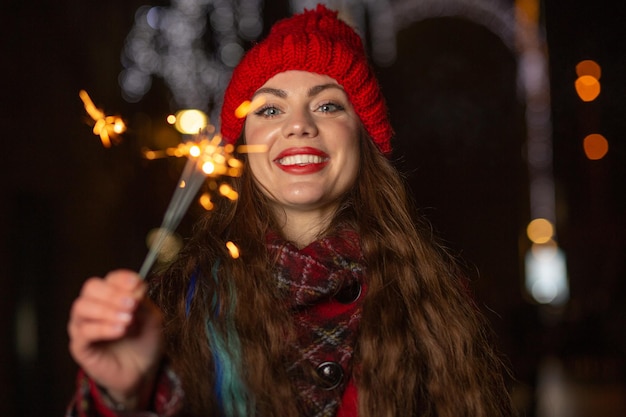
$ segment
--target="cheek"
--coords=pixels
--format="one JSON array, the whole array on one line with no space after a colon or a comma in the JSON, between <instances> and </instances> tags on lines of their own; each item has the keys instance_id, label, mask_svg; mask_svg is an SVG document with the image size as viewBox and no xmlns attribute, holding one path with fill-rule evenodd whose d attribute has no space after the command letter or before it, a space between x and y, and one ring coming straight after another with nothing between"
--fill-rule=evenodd
<instances>
[{"instance_id":1,"label":"cheek","mask_svg":"<svg viewBox=\"0 0 626 417\"><path fill-rule=\"evenodd\" d=\"M265 162L262 158L262 154L248 154L248 168L252 174L252 175L255 180L255 182L259 182L259 178L262 178L264 169Z\"/></svg>"},{"instance_id":2,"label":"cheek","mask_svg":"<svg viewBox=\"0 0 626 417\"><path fill-rule=\"evenodd\" d=\"M349 170L352 176L356 176L358 172L360 165L361 154L360 143L360 137L356 136L351 138L345 146L345 160L344 162L346 166L345 168Z\"/></svg>"},{"instance_id":3,"label":"cheek","mask_svg":"<svg viewBox=\"0 0 626 417\"><path fill-rule=\"evenodd\" d=\"M254 125L248 122L247 118L245 124L244 122L243 133L243 141L245 144L249 144L251 139L251 138L256 137L255 133L255 129Z\"/></svg>"},{"instance_id":4,"label":"cheek","mask_svg":"<svg viewBox=\"0 0 626 417\"><path fill-rule=\"evenodd\" d=\"M360 162L357 158L353 158L346 162L346 180L347 184L350 188L355 185L358 175L360 166Z\"/></svg>"},{"instance_id":5,"label":"cheek","mask_svg":"<svg viewBox=\"0 0 626 417\"><path fill-rule=\"evenodd\" d=\"M263 124L253 121L250 122L246 121L245 125L245 133L244 138L246 144L269 144L275 135L276 128L274 126L267 124Z\"/></svg>"}]
</instances>

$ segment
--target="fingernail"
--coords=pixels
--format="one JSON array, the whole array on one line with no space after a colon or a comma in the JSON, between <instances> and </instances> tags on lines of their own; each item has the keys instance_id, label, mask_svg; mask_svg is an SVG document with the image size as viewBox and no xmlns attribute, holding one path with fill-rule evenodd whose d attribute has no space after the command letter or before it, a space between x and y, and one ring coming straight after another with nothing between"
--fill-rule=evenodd
<instances>
[{"instance_id":1,"label":"fingernail","mask_svg":"<svg viewBox=\"0 0 626 417\"><path fill-rule=\"evenodd\" d=\"M123 297L121 301L123 307L128 308L132 308L135 306L136 302L136 301L134 298L130 297Z\"/></svg>"},{"instance_id":2,"label":"fingernail","mask_svg":"<svg viewBox=\"0 0 626 417\"><path fill-rule=\"evenodd\" d=\"M129 274L128 280L129 284L134 285L135 285L141 281L141 280L138 274L136 274L132 273L134 274Z\"/></svg>"},{"instance_id":3,"label":"fingernail","mask_svg":"<svg viewBox=\"0 0 626 417\"><path fill-rule=\"evenodd\" d=\"M118 334L123 332L125 327L123 325L117 324L115 326L114 324L111 328L112 333L117 334Z\"/></svg>"},{"instance_id":4,"label":"fingernail","mask_svg":"<svg viewBox=\"0 0 626 417\"><path fill-rule=\"evenodd\" d=\"M128 313L122 312L121 312L117 314L117 316L118 320L123 321L121 322L127 323L131 321L132 317L132 315Z\"/></svg>"}]
</instances>

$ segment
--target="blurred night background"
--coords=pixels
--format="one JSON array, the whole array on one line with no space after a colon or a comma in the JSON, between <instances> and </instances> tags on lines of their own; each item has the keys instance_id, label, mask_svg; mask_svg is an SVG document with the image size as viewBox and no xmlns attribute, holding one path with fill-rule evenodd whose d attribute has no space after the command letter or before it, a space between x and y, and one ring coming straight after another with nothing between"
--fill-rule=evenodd
<instances>
[{"instance_id":1,"label":"blurred night background","mask_svg":"<svg viewBox=\"0 0 626 417\"><path fill-rule=\"evenodd\" d=\"M374 61L396 131L394 159L405 174L419 206L449 248L464 259L477 300L496 331L495 341L511 366L513 399L519 416L558 417L617 417L626 415L626 167L626 17L620 2L509 0L356 0L329 2L360 27ZM146 253L146 234L159 225L180 174L184 158L147 160L141 150L175 147L182 137L166 120L167 115L192 105L214 113L234 59L277 20L311 3L292 0L78 0L36 1L5 0L1 6L0 124L3 129L0 226L0 416L61 416L73 390L76 368L67 351L66 323L70 306L85 278L122 267L138 269ZM121 115L128 128L119 144L104 148L78 95L83 88L107 115ZM187 51L192 43L205 57L205 73L177 90L172 74L185 73L195 61L175 57L175 37ZM585 75L588 87L602 86L596 99L581 100L574 83ZM184 237L202 208L194 202L178 231ZM190 31L189 10L195 10L194 21L208 25L205 31ZM592 59L599 67L586 72L578 63ZM145 68L162 69L169 64L168 76L152 75ZM590 133L603 135L596 144L582 142ZM533 219L538 238L526 230ZM532 256L544 249L544 264ZM158 29L170 35L149 38ZM239 17L239 31L232 27Z\"/></svg>"}]
</instances>

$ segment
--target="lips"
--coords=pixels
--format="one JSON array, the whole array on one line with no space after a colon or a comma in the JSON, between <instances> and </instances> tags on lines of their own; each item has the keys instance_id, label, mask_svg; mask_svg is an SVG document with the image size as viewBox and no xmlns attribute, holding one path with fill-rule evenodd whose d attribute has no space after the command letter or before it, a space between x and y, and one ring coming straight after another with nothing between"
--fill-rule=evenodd
<instances>
[{"instance_id":1,"label":"lips","mask_svg":"<svg viewBox=\"0 0 626 417\"><path fill-rule=\"evenodd\" d=\"M329 155L319 149L308 147L300 147L296 148L290 148L283 151L272 161L282 170L291 174L308 174L317 172L323 169L328 163L329 159Z\"/></svg>"}]
</instances>

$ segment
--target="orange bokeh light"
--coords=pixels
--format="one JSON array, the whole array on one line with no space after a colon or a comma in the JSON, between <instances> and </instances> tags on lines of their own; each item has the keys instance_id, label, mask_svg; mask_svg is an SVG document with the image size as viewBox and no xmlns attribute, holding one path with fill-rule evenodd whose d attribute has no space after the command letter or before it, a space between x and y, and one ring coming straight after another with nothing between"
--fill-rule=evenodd
<instances>
[{"instance_id":1,"label":"orange bokeh light","mask_svg":"<svg viewBox=\"0 0 626 417\"><path fill-rule=\"evenodd\" d=\"M598 81L601 77L601 69L600 65L596 62L592 60L583 60L576 65L576 72L579 78L586 75L594 77Z\"/></svg>"},{"instance_id":2,"label":"orange bokeh light","mask_svg":"<svg viewBox=\"0 0 626 417\"><path fill-rule=\"evenodd\" d=\"M575 82L575 87L577 92L582 101L588 102L593 100L599 96L601 88L600 83L597 78L590 75L581 75Z\"/></svg>"},{"instance_id":3,"label":"orange bokeh light","mask_svg":"<svg viewBox=\"0 0 626 417\"><path fill-rule=\"evenodd\" d=\"M606 138L600 134L591 134L584 138L583 146L586 156L591 160L598 160L603 158L608 152L609 147L608 142Z\"/></svg>"}]
</instances>

